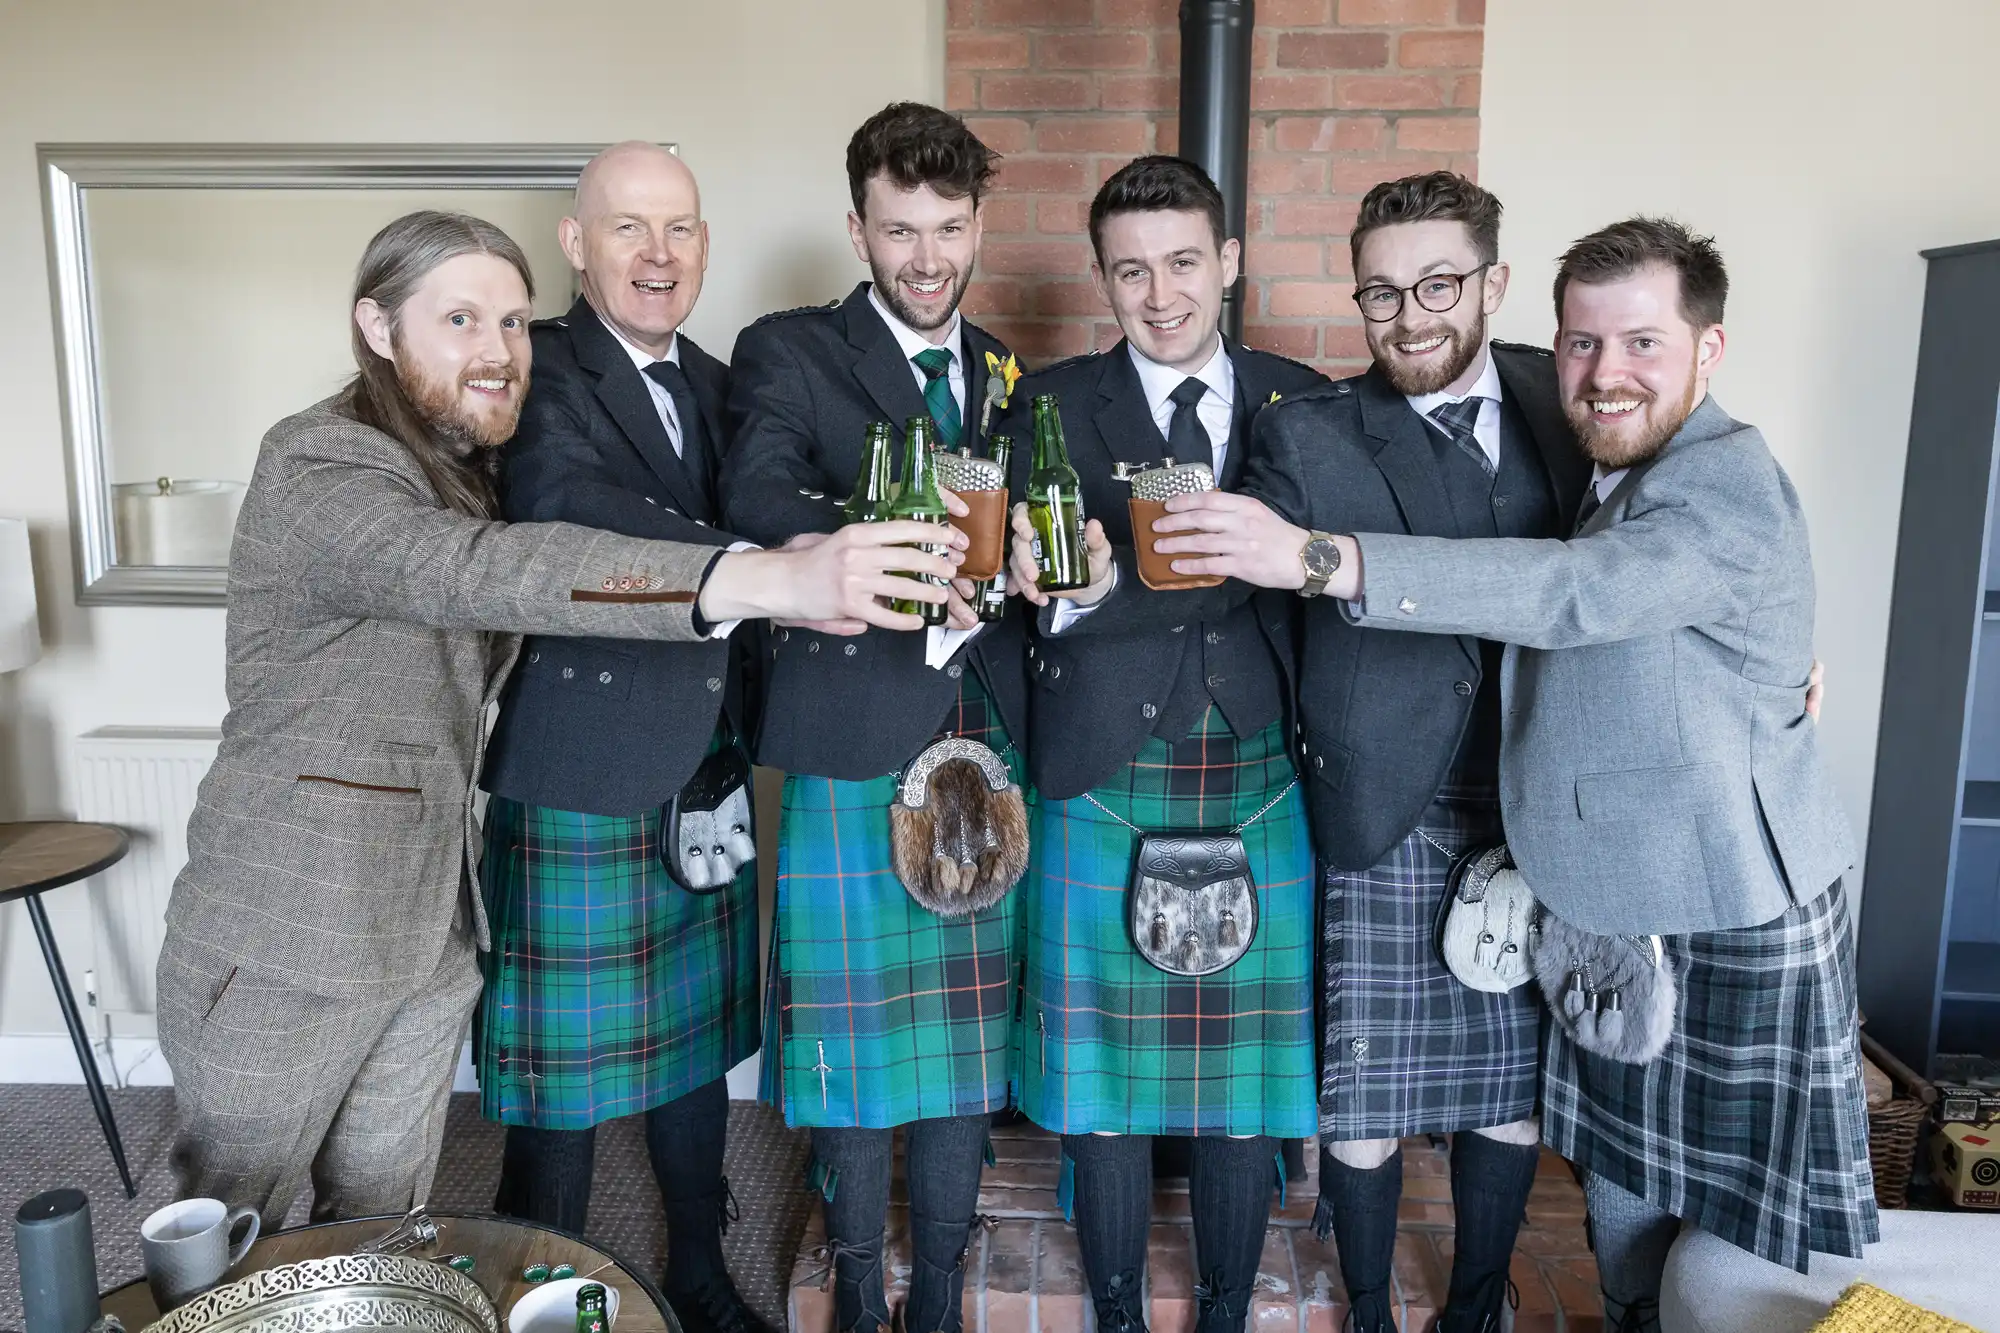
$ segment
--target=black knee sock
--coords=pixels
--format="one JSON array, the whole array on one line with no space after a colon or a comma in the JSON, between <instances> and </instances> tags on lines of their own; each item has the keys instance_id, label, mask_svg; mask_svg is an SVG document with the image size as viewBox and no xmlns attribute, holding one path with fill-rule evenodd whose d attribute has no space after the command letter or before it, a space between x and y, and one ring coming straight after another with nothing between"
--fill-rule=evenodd
<instances>
[{"instance_id":1,"label":"black knee sock","mask_svg":"<svg viewBox=\"0 0 2000 1333\"><path fill-rule=\"evenodd\" d=\"M890 1318L883 1281L883 1239L890 1183L892 1132L888 1129L814 1128L811 1133L814 1168L819 1178L835 1283L835 1333L871 1333L888 1327Z\"/></svg>"},{"instance_id":2,"label":"black knee sock","mask_svg":"<svg viewBox=\"0 0 2000 1333\"><path fill-rule=\"evenodd\" d=\"M668 1238L668 1287L681 1292L697 1289L725 1272L721 1241L729 1199L723 1165L728 1113L727 1080L719 1079L646 1112L645 1127L648 1156L662 1195Z\"/></svg>"},{"instance_id":3,"label":"black knee sock","mask_svg":"<svg viewBox=\"0 0 2000 1333\"><path fill-rule=\"evenodd\" d=\"M1451 1155L1451 1181L1455 1218L1455 1247L1446 1309L1479 1317L1466 1325L1476 1329L1487 1315L1497 1321L1511 1259L1540 1156L1539 1144L1505 1144L1471 1130L1454 1134Z\"/></svg>"},{"instance_id":4,"label":"black knee sock","mask_svg":"<svg viewBox=\"0 0 2000 1333\"><path fill-rule=\"evenodd\" d=\"M905 1333L957 1333L961 1330L965 1262L975 1216L989 1128L989 1116L981 1115L920 1120L906 1126L906 1178L909 1186L912 1273L904 1323Z\"/></svg>"},{"instance_id":5,"label":"black knee sock","mask_svg":"<svg viewBox=\"0 0 2000 1333\"><path fill-rule=\"evenodd\" d=\"M1400 1147L1383 1165L1367 1170L1344 1165L1322 1146L1319 1212L1314 1221L1323 1233L1330 1223L1344 1280L1354 1310L1355 1333L1390 1329L1390 1289L1403 1165Z\"/></svg>"},{"instance_id":6,"label":"black knee sock","mask_svg":"<svg viewBox=\"0 0 2000 1333\"><path fill-rule=\"evenodd\" d=\"M585 1230L594 1158L595 1126L579 1130L542 1129L516 1125L507 1127L501 1177L493 1208L498 1214L557 1228L580 1236Z\"/></svg>"},{"instance_id":7,"label":"black knee sock","mask_svg":"<svg viewBox=\"0 0 2000 1333\"><path fill-rule=\"evenodd\" d=\"M1193 1139L1190 1173L1190 1202L1197 1260L1198 1333L1243 1333L1259 1265L1277 1180L1278 1141L1265 1135L1244 1139L1207 1135Z\"/></svg>"},{"instance_id":8,"label":"black knee sock","mask_svg":"<svg viewBox=\"0 0 2000 1333\"><path fill-rule=\"evenodd\" d=\"M1073 1171L1072 1209L1085 1273L1097 1312L1097 1327L1104 1333L1145 1327L1139 1283L1144 1270L1152 1199L1152 1151L1149 1136L1063 1135L1062 1144Z\"/></svg>"}]
</instances>

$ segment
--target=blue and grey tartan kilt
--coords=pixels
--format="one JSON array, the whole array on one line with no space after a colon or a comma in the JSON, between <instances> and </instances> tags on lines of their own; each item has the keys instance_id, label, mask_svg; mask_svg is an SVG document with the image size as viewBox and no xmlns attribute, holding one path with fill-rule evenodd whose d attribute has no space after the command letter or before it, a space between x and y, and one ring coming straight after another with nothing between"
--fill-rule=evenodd
<instances>
[{"instance_id":1,"label":"blue and grey tartan kilt","mask_svg":"<svg viewBox=\"0 0 2000 1333\"><path fill-rule=\"evenodd\" d=\"M1644 1067L1609 1061L1580 1050L1552 1026L1545 1064L1544 1137L1561 1155L1696 1226L1769 1261L1806 1272L1808 1252L1854 1257L1879 1238L1859 1059L1857 1006L1845 890L1839 885L1761 926L1664 938L1680 983L1680 1015L1664 1055Z\"/></svg>"},{"instance_id":2,"label":"blue and grey tartan kilt","mask_svg":"<svg viewBox=\"0 0 2000 1333\"><path fill-rule=\"evenodd\" d=\"M1360 872L1327 867L1323 877L1321 973L1323 988L1320 1134L1333 1141L1389 1138L1499 1126L1524 1119L1534 1113L1540 1073L1540 996L1533 982L1501 995L1479 991L1460 982L1446 967L1436 943L1436 922L1454 860L1468 850L1500 839L1500 808L1490 789L1484 793L1442 791L1412 831L1376 865Z\"/></svg>"}]
</instances>

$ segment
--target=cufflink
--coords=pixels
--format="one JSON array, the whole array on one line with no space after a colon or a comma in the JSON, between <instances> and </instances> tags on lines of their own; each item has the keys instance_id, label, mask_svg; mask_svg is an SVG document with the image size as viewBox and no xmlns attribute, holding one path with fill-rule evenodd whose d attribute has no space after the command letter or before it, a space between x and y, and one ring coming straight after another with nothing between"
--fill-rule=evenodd
<instances>
[{"instance_id":1,"label":"cufflink","mask_svg":"<svg viewBox=\"0 0 2000 1333\"><path fill-rule=\"evenodd\" d=\"M1417 605L1411 598L1405 597L1399 601L1397 608L1400 613L1407 615L1414 614L1417 610Z\"/></svg>"}]
</instances>

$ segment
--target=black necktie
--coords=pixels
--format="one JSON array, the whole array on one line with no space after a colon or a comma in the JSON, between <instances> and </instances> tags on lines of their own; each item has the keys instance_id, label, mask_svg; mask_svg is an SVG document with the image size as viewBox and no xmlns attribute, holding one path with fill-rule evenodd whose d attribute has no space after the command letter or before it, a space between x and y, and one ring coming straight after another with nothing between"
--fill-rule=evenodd
<instances>
[{"instance_id":1,"label":"black necktie","mask_svg":"<svg viewBox=\"0 0 2000 1333\"><path fill-rule=\"evenodd\" d=\"M677 362L657 360L644 368L644 374L667 391L674 405L681 441L680 458L686 473L705 507L712 505L710 480L711 458L700 408L684 370ZM707 518L706 512L696 517Z\"/></svg>"},{"instance_id":2,"label":"black necktie","mask_svg":"<svg viewBox=\"0 0 2000 1333\"><path fill-rule=\"evenodd\" d=\"M1441 405L1428 414L1430 418L1454 444L1478 463L1484 473L1491 477L1495 471L1494 464L1478 441L1476 429L1483 398L1471 396L1455 402Z\"/></svg>"},{"instance_id":3,"label":"black necktie","mask_svg":"<svg viewBox=\"0 0 2000 1333\"><path fill-rule=\"evenodd\" d=\"M1572 535L1579 535L1601 506L1602 502L1596 483L1593 481L1588 487L1579 508Z\"/></svg>"},{"instance_id":4,"label":"black necktie","mask_svg":"<svg viewBox=\"0 0 2000 1333\"><path fill-rule=\"evenodd\" d=\"M1198 414L1198 405L1209 391L1209 385L1199 378L1189 377L1174 389L1168 397L1175 405L1167 436L1168 451L1177 463L1198 462L1214 466L1213 443Z\"/></svg>"}]
</instances>

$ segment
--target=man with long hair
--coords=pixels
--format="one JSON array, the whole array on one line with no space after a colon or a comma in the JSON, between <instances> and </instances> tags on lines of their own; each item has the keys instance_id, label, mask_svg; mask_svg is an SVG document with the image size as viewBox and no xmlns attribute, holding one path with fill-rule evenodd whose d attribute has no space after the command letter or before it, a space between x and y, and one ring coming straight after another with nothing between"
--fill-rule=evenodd
<instances>
[{"instance_id":1,"label":"man with long hair","mask_svg":"<svg viewBox=\"0 0 2000 1333\"><path fill-rule=\"evenodd\" d=\"M914 628L919 618L886 613L877 596L940 598L897 572L949 577L955 561L886 544L934 538L917 525L885 524L786 551L721 553L711 546L630 538L564 524L495 522L494 449L512 436L529 376L531 277L525 255L502 231L474 217L425 210L393 221L372 239L359 265L352 308L356 379L340 393L276 424L264 439L232 547L227 628L228 711L218 758L202 784L188 830L189 861L175 884L158 971L159 1037L175 1076L178 1123L172 1156L182 1192L253 1206L275 1227L310 1176L315 1220L400 1212L425 1199L434 1170L454 1064L480 981L474 957L490 936L472 881L472 786L485 746L484 716L510 672L522 632L691 641L746 615L826 622L831 630Z\"/></svg>"},{"instance_id":2,"label":"man with long hair","mask_svg":"<svg viewBox=\"0 0 2000 1333\"><path fill-rule=\"evenodd\" d=\"M837 1329L871 1333L890 1324L882 1277L892 1129L906 1126L913 1273L902 1325L910 1333L955 1333L990 1113L1008 1106L1015 956L1014 894L969 915L942 917L912 899L892 867L891 810L900 771L936 740L950 735L985 744L1021 778L1014 748L1026 724L1019 615L983 627L955 595L951 623L918 636L869 635L844 643L794 629L772 635L757 759L786 772L764 1063L766 1093L793 1126L812 1128L812 1178L823 1196L833 1259ZM994 155L952 114L902 102L872 116L849 141L850 240L871 274L840 304L769 316L740 335L732 363L732 448L722 475L726 527L765 543L835 529L863 457L867 424L930 417L942 446L973 445L992 360L1006 349L958 312L979 248L981 206Z\"/></svg>"}]
</instances>

